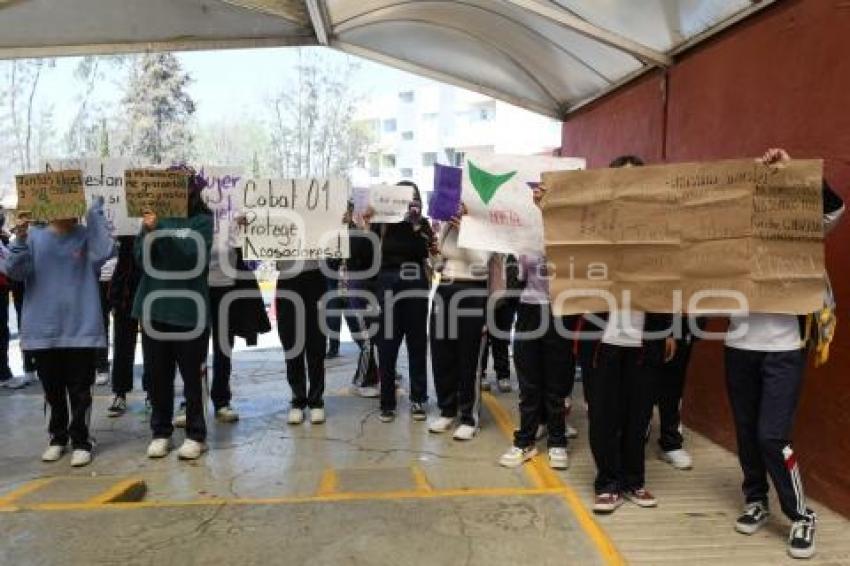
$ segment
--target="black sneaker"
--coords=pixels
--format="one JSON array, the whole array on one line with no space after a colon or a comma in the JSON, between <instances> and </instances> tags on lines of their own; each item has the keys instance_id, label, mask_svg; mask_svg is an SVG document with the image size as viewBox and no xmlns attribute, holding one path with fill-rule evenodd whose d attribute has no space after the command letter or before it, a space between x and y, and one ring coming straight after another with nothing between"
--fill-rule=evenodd
<instances>
[{"instance_id":1,"label":"black sneaker","mask_svg":"<svg viewBox=\"0 0 850 566\"><path fill-rule=\"evenodd\" d=\"M770 513L766 504L762 502L755 502L747 504L743 514L738 517L735 524L735 530L740 533L748 535L754 534L766 523Z\"/></svg>"},{"instance_id":2,"label":"black sneaker","mask_svg":"<svg viewBox=\"0 0 850 566\"><path fill-rule=\"evenodd\" d=\"M334 359L340 357L340 346L338 342L335 342L330 345L325 357L327 359Z\"/></svg>"},{"instance_id":3,"label":"black sneaker","mask_svg":"<svg viewBox=\"0 0 850 566\"><path fill-rule=\"evenodd\" d=\"M411 415L414 421L425 421L427 417L426 405L425 403L413 402L411 405Z\"/></svg>"},{"instance_id":4,"label":"black sneaker","mask_svg":"<svg viewBox=\"0 0 850 566\"><path fill-rule=\"evenodd\" d=\"M381 410L379 416L379 420L384 423L392 423L395 419L395 410Z\"/></svg>"},{"instance_id":5,"label":"black sneaker","mask_svg":"<svg viewBox=\"0 0 850 566\"><path fill-rule=\"evenodd\" d=\"M808 559L815 555L815 540L816 516L812 512L809 518L795 521L792 525L789 536L788 545L788 553L792 558L799 559Z\"/></svg>"},{"instance_id":6,"label":"black sneaker","mask_svg":"<svg viewBox=\"0 0 850 566\"><path fill-rule=\"evenodd\" d=\"M114 418L122 416L126 413L127 409L127 402L125 396L121 395L116 395L107 410L108 417Z\"/></svg>"}]
</instances>

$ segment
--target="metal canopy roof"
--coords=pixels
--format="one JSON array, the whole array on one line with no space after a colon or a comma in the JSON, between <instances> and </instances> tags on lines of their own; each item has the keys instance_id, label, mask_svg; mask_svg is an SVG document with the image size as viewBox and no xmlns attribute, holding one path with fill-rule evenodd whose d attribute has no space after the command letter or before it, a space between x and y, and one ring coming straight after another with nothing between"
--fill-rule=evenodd
<instances>
[{"instance_id":1,"label":"metal canopy roof","mask_svg":"<svg viewBox=\"0 0 850 566\"><path fill-rule=\"evenodd\" d=\"M325 45L399 68L484 93L558 119L651 68L667 66L680 51L777 0L0 0L0 58L72 55L157 50L210 49L291 45Z\"/></svg>"}]
</instances>

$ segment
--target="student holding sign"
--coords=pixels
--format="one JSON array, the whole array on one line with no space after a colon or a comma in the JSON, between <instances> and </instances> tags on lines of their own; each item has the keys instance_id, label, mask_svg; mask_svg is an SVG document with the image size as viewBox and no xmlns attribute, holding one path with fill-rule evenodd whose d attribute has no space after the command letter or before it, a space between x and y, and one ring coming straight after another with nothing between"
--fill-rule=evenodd
<instances>
[{"instance_id":1,"label":"student holding sign","mask_svg":"<svg viewBox=\"0 0 850 566\"><path fill-rule=\"evenodd\" d=\"M370 226L381 242L381 262L377 280L378 300L382 310L378 347L378 358L381 387L380 420L386 423L394 421L397 406L395 368L401 341L405 341L408 349L411 417L417 421L425 421L427 416L427 333L430 280L428 261L431 254L436 251L436 240L428 220L422 216L422 202L417 185L405 180L398 186L412 188L414 196L403 221L389 224L377 223Z\"/></svg>"},{"instance_id":2,"label":"student holding sign","mask_svg":"<svg viewBox=\"0 0 850 566\"><path fill-rule=\"evenodd\" d=\"M62 458L69 440L73 449L71 465L77 467L91 463L93 446L88 424L92 401L91 389L95 379L95 349L106 347L99 293L98 271L114 251L114 244L107 227L101 200L88 210L85 227L74 219L53 220L46 226L30 228L25 220L17 228L18 238L11 248L7 264L7 276L25 283L26 289L22 316L21 339L22 348L34 354L50 412L49 430L50 438L49 445L42 455L42 461L53 462Z\"/></svg>"},{"instance_id":3,"label":"student holding sign","mask_svg":"<svg viewBox=\"0 0 850 566\"><path fill-rule=\"evenodd\" d=\"M171 449L171 437L173 432L174 386L175 373L178 367L183 380L186 403L186 438L177 454L182 459L191 460L199 458L207 449L203 393L209 337L209 291L207 279L213 232L213 215L200 197L205 182L189 168L176 168L178 172L188 177L188 218L161 218L151 210L144 214L142 230L135 244L135 257L144 270L134 301L132 316L142 323L145 363L150 373L149 396L153 407L150 421L153 437L146 454L151 458L164 458Z\"/></svg>"},{"instance_id":4,"label":"student holding sign","mask_svg":"<svg viewBox=\"0 0 850 566\"><path fill-rule=\"evenodd\" d=\"M735 530L746 535L754 535L769 519L767 475L771 478L783 512L792 522L788 543L788 554L794 558L811 558L815 552L816 514L807 506L797 459L790 440L796 408L801 394L806 363L806 354L802 330L805 326L804 318L786 314L754 313L745 316L732 316L726 341L725 366L727 388L736 428L739 461L744 477L743 488L746 504L744 512L736 521ZM824 182L823 197L824 228L827 232L835 226L844 210L842 200ZM765 164L781 168L791 157L782 149L771 149L762 157Z\"/></svg>"},{"instance_id":5,"label":"student holding sign","mask_svg":"<svg viewBox=\"0 0 850 566\"><path fill-rule=\"evenodd\" d=\"M440 253L437 268L442 277L433 299L430 326L431 358L440 416L428 425L431 433L445 433L459 421L453 435L454 440L465 441L473 439L480 427L480 376L479 365L486 338L486 315L490 253L458 247L458 234L460 223L459 213L440 229Z\"/></svg>"},{"instance_id":6,"label":"student holding sign","mask_svg":"<svg viewBox=\"0 0 850 566\"><path fill-rule=\"evenodd\" d=\"M592 377L584 385L589 408L589 432L590 444L597 470L594 486L596 497L593 511L597 513L611 513L621 506L625 498L644 508L657 506L656 498L645 488L645 441L655 399L658 378L663 363L670 360L675 353L676 341L671 337L672 315L649 313L626 309L609 312L601 343L596 352ZM611 168L643 166L642 160L633 156L624 156L611 163Z\"/></svg>"}]
</instances>

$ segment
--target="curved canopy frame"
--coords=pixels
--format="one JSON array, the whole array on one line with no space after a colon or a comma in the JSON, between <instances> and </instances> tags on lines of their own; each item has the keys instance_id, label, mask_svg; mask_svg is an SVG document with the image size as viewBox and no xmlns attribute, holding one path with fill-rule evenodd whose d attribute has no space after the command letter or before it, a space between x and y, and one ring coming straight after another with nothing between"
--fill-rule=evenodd
<instances>
[{"instance_id":1,"label":"curved canopy frame","mask_svg":"<svg viewBox=\"0 0 850 566\"><path fill-rule=\"evenodd\" d=\"M552 117L561 118L652 68L669 66L680 52L779 0L606 0L344 0L0 0L0 59L9 58L169 50L216 49L300 45L323 45L492 96Z\"/></svg>"}]
</instances>

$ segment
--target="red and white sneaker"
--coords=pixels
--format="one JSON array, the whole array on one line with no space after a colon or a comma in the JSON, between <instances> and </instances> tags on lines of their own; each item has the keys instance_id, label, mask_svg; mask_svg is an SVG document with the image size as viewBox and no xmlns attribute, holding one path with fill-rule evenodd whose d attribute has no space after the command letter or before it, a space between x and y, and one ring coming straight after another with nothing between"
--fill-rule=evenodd
<instances>
[{"instance_id":1,"label":"red and white sneaker","mask_svg":"<svg viewBox=\"0 0 850 566\"><path fill-rule=\"evenodd\" d=\"M622 495L619 493L600 493L602 494L597 494L593 508L593 512L599 514L608 514L612 513L622 505L624 501Z\"/></svg>"},{"instance_id":2,"label":"red and white sneaker","mask_svg":"<svg viewBox=\"0 0 850 566\"><path fill-rule=\"evenodd\" d=\"M639 489L630 490L625 493L625 498L643 508L651 508L657 506L657 500L649 491L644 488L637 488Z\"/></svg>"}]
</instances>

